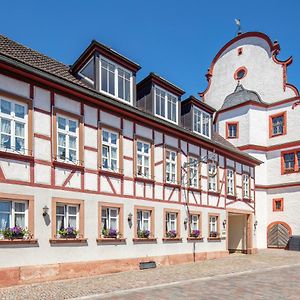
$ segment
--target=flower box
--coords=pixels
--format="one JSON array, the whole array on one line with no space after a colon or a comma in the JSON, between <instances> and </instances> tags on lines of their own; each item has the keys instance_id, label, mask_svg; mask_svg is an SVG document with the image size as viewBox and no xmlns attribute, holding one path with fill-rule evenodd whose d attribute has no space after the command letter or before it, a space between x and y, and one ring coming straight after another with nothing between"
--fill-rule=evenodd
<instances>
[{"instance_id":1,"label":"flower box","mask_svg":"<svg viewBox=\"0 0 300 300\"><path fill-rule=\"evenodd\" d=\"M200 236L200 230L192 230L190 233L190 237L197 238Z\"/></svg>"},{"instance_id":2,"label":"flower box","mask_svg":"<svg viewBox=\"0 0 300 300\"><path fill-rule=\"evenodd\" d=\"M216 232L210 232L209 237L213 238L217 238L218 237L218 233Z\"/></svg>"},{"instance_id":3,"label":"flower box","mask_svg":"<svg viewBox=\"0 0 300 300\"><path fill-rule=\"evenodd\" d=\"M64 228L58 231L59 237L60 238L69 239L73 239L77 238L78 234L78 232L75 228L71 227L66 227L68 228Z\"/></svg>"},{"instance_id":4,"label":"flower box","mask_svg":"<svg viewBox=\"0 0 300 300\"><path fill-rule=\"evenodd\" d=\"M121 237L121 234L115 229L102 229L102 237L105 238L112 238L116 239Z\"/></svg>"},{"instance_id":5,"label":"flower box","mask_svg":"<svg viewBox=\"0 0 300 300\"><path fill-rule=\"evenodd\" d=\"M137 233L138 238L146 238L146 239L150 237L150 231L148 230L138 230Z\"/></svg>"},{"instance_id":6,"label":"flower box","mask_svg":"<svg viewBox=\"0 0 300 300\"><path fill-rule=\"evenodd\" d=\"M2 235L4 239L10 240L19 239L19 240L24 239L29 239L31 236L28 230L28 229L20 227L21 226L17 226L10 228L6 228L0 231L1 236Z\"/></svg>"},{"instance_id":7,"label":"flower box","mask_svg":"<svg viewBox=\"0 0 300 300\"><path fill-rule=\"evenodd\" d=\"M176 230L171 230L166 232L166 237L169 238L176 238L177 237L177 233Z\"/></svg>"}]
</instances>

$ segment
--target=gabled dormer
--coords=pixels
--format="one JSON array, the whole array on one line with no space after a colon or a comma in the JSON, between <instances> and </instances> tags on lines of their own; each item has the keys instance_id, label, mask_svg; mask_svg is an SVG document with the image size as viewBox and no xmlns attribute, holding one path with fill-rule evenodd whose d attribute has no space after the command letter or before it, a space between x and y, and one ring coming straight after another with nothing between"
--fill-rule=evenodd
<instances>
[{"instance_id":1,"label":"gabled dormer","mask_svg":"<svg viewBox=\"0 0 300 300\"><path fill-rule=\"evenodd\" d=\"M134 106L136 102L136 74L140 67L138 64L132 61L110 48L94 40L93 40L87 49L84 51L71 68L71 72L84 82L87 85L104 94Z\"/></svg>"},{"instance_id":2,"label":"gabled dormer","mask_svg":"<svg viewBox=\"0 0 300 300\"><path fill-rule=\"evenodd\" d=\"M193 96L191 96L183 101L182 100L181 107L181 121L183 126L188 129L198 134L211 139L213 129L212 124L212 117L215 109L198 99Z\"/></svg>"},{"instance_id":3,"label":"gabled dormer","mask_svg":"<svg viewBox=\"0 0 300 300\"><path fill-rule=\"evenodd\" d=\"M147 77L137 84L137 107L158 117L178 125L180 124L181 107L180 106L181 97L184 93L184 91L170 82L154 73L150 73Z\"/></svg>"}]
</instances>

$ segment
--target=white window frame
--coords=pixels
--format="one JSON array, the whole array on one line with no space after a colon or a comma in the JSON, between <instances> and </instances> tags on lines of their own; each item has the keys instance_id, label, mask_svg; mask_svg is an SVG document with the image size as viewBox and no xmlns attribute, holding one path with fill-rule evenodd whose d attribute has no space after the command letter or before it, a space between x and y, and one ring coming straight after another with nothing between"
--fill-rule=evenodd
<instances>
[{"instance_id":1,"label":"white window frame","mask_svg":"<svg viewBox=\"0 0 300 300\"><path fill-rule=\"evenodd\" d=\"M178 153L176 151L168 149L166 149L166 167L165 171L166 179L166 183L176 184L177 182L177 157ZM174 153L175 154L175 158L174 162L171 158L173 156L170 154ZM175 166L175 173L172 172L172 166ZM167 158L167 152L169 152L170 153L169 158ZM168 166L169 164L169 168L170 172L167 172ZM174 175L174 182L172 179L172 175ZM168 173L170 174L169 179L168 178Z\"/></svg>"},{"instance_id":2,"label":"white window frame","mask_svg":"<svg viewBox=\"0 0 300 300\"><path fill-rule=\"evenodd\" d=\"M218 190L218 167L216 163L214 162L208 162L207 169L208 167L208 191L217 192ZM211 166L214 166L214 170L211 170Z\"/></svg>"},{"instance_id":3,"label":"white window frame","mask_svg":"<svg viewBox=\"0 0 300 300\"><path fill-rule=\"evenodd\" d=\"M101 168L104 170L112 171L114 172L118 172L119 170L119 133L111 130L105 129L107 128L102 128L102 135L101 140L102 138L101 145L101 154L102 152L101 161ZM112 148L116 148L117 149L116 152L117 152L116 157L116 170L113 170L112 167L111 160L112 162L111 150ZM107 156L108 162L108 167L106 168L104 167L103 160L103 147L107 147L108 149L108 158ZM111 143L111 134L115 134L117 136L116 143L116 144ZM109 139L108 142L107 142L103 140L105 131L108 132Z\"/></svg>"},{"instance_id":4,"label":"white window frame","mask_svg":"<svg viewBox=\"0 0 300 300\"><path fill-rule=\"evenodd\" d=\"M210 216L209 217L209 234L213 232L217 232L218 234L218 216L212 215ZM216 230L213 230L214 229Z\"/></svg>"},{"instance_id":5,"label":"white window frame","mask_svg":"<svg viewBox=\"0 0 300 300\"><path fill-rule=\"evenodd\" d=\"M69 226L69 217L76 217L76 228L73 229L78 230L79 230L79 212L80 208L79 205L74 204L70 204L58 203L57 202L55 210L58 207L63 207L64 209L64 214L57 214L57 209L55 212L55 219L58 216L62 216L64 219L64 229L68 228ZM69 213L69 209L70 207L74 208L75 206L76 210L76 214L71 214ZM58 236L58 231L61 230L57 228L57 218L56 220L56 233Z\"/></svg>"},{"instance_id":6,"label":"white window frame","mask_svg":"<svg viewBox=\"0 0 300 300\"><path fill-rule=\"evenodd\" d=\"M195 106L193 106L193 130L194 132L203 136L207 138L211 138L211 115ZM208 135L207 135L203 132L204 118L204 117L208 117ZM195 117L196 114L199 119L200 120L196 123L195 119L196 115ZM200 131L195 127L198 126L200 127Z\"/></svg>"},{"instance_id":7,"label":"white window frame","mask_svg":"<svg viewBox=\"0 0 300 300\"><path fill-rule=\"evenodd\" d=\"M110 96L125 103L133 105L133 74L131 71L103 56L99 56L99 86L100 92ZM107 92L102 89L102 67L101 62L102 60L106 61L109 65L110 64L114 65L114 94ZM126 100L118 97L118 69L120 69L124 71L125 72L129 73L130 77L130 97L129 101Z\"/></svg>"},{"instance_id":8,"label":"white window frame","mask_svg":"<svg viewBox=\"0 0 300 300\"><path fill-rule=\"evenodd\" d=\"M4 97L0 96L0 106L1 104L1 100L3 100L11 103L11 111L10 115L1 112L1 107L0 110L0 122L2 118L3 119L10 121L10 134L11 142L10 149L4 147L0 144L0 149L0 150L4 151L21 153L24 154L28 154L28 105L22 102L21 102ZM24 139L24 151L17 151L15 148L15 140L16 136L15 133L16 123L20 123L24 124L24 137L20 137ZM15 106L16 104L21 106L24 107L24 119L20 118L15 115ZM1 137L1 121L0 123L0 137ZM1 138L0 141L1 144Z\"/></svg>"},{"instance_id":9,"label":"white window frame","mask_svg":"<svg viewBox=\"0 0 300 300\"><path fill-rule=\"evenodd\" d=\"M28 201L16 200L2 199L4 200L0 202L6 202L10 203L10 210L8 211L3 211L3 213L8 214L9 214L9 226L6 226L6 228L11 228L16 226L15 221L15 215L21 215L21 214L25 216L25 221L24 219L25 226L21 228L28 228ZM25 212L16 212L15 205L16 207L16 203L21 203L25 205Z\"/></svg>"},{"instance_id":10,"label":"white window frame","mask_svg":"<svg viewBox=\"0 0 300 300\"><path fill-rule=\"evenodd\" d=\"M235 171L232 169L228 168L226 171L227 183L226 190L227 188L227 195L231 195L234 196L235 194Z\"/></svg>"},{"instance_id":11,"label":"white window frame","mask_svg":"<svg viewBox=\"0 0 300 300\"><path fill-rule=\"evenodd\" d=\"M251 194L250 187L250 178L249 174L244 173L242 176L243 184L243 198L249 199L250 197L250 192Z\"/></svg>"},{"instance_id":12,"label":"white window frame","mask_svg":"<svg viewBox=\"0 0 300 300\"><path fill-rule=\"evenodd\" d=\"M94 85L94 81L87 77L83 74L82 75L81 70L83 70L94 58L93 56L81 69L78 73L80 76L90 83ZM94 71L95 73L95 70ZM95 74L94 75L95 77Z\"/></svg>"},{"instance_id":13,"label":"white window frame","mask_svg":"<svg viewBox=\"0 0 300 300\"><path fill-rule=\"evenodd\" d=\"M114 219L116 220L116 228L115 230L119 231L119 225L120 209L116 207L102 207L101 210L101 226L102 226L101 230L105 229L106 226L106 230L108 230L112 229L111 226L111 220ZM116 211L116 217L112 217L111 211ZM103 210L107 211L106 212L106 216L103 216ZM103 219L106 224L105 225L104 227L103 223Z\"/></svg>"},{"instance_id":14,"label":"white window frame","mask_svg":"<svg viewBox=\"0 0 300 300\"><path fill-rule=\"evenodd\" d=\"M228 126L227 131L228 129L228 138L237 138L237 127L238 127L237 123L233 123L235 124L230 124L226 125ZM231 128L235 128L233 132L231 129ZM231 134L234 133L234 135Z\"/></svg>"},{"instance_id":15,"label":"white window frame","mask_svg":"<svg viewBox=\"0 0 300 300\"><path fill-rule=\"evenodd\" d=\"M137 230L149 230L147 231L151 232L151 211L149 210L143 210L139 209L138 211L137 209ZM144 228L145 222L146 221L148 221L148 228L146 229ZM148 217L145 217L144 213L148 213Z\"/></svg>"},{"instance_id":16,"label":"white window frame","mask_svg":"<svg viewBox=\"0 0 300 300\"><path fill-rule=\"evenodd\" d=\"M57 114L56 118L57 138L57 144L56 148L57 152L57 159L58 161L67 162L72 162L78 164L79 162L79 122L76 118L72 118L61 114ZM69 156L70 150L75 150L72 148L70 148L70 143L69 141L70 137L76 138L76 160L74 161L69 159ZM59 134L61 134L65 135L66 139L65 141L66 143L65 147L60 146L59 143ZM76 122L76 132L70 132L69 129L69 121ZM59 118L62 118L66 120L66 129L60 129L59 126ZM64 148L65 148L65 159L60 158L59 155L59 147Z\"/></svg>"},{"instance_id":17,"label":"white window frame","mask_svg":"<svg viewBox=\"0 0 300 300\"><path fill-rule=\"evenodd\" d=\"M163 119L175 124L178 124L178 106L179 104L178 97L164 89L156 85L154 85L154 110L155 116L156 116ZM162 116L156 113L156 91L157 89L165 93L164 105L165 109L165 116ZM168 118L168 106L169 96L174 98L176 101L176 116L175 114L176 120L174 121Z\"/></svg>"},{"instance_id":18,"label":"white window frame","mask_svg":"<svg viewBox=\"0 0 300 300\"><path fill-rule=\"evenodd\" d=\"M149 178L151 178L151 144L147 142L145 142L141 140L137 140L136 143L136 156L137 154L136 161L136 173L138 177ZM142 151L139 151L138 148L138 143L141 143L142 145ZM140 166L138 157L140 155L142 158L142 163ZM145 145L148 145L148 153L145 153ZM147 176L145 172L145 168L148 168L149 171ZM148 166L146 166L145 161L146 159L144 158L148 158ZM138 172L139 167L141 167L142 171L142 174L139 174L139 170Z\"/></svg>"},{"instance_id":19,"label":"white window frame","mask_svg":"<svg viewBox=\"0 0 300 300\"><path fill-rule=\"evenodd\" d=\"M194 230L199 230L199 215L197 214L191 214L190 217L190 231L192 232ZM196 220L194 219L196 216Z\"/></svg>"},{"instance_id":20,"label":"white window frame","mask_svg":"<svg viewBox=\"0 0 300 300\"><path fill-rule=\"evenodd\" d=\"M194 188L198 188L199 186L199 162L197 158L190 156L189 159L189 186ZM194 174L196 175L193 175L193 178L191 178L191 175ZM195 181L196 179L196 183L195 185Z\"/></svg>"},{"instance_id":21,"label":"white window frame","mask_svg":"<svg viewBox=\"0 0 300 300\"><path fill-rule=\"evenodd\" d=\"M172 230L175 230L178 235L177 228L177 223L178 213L174 212L167 212L166 215L166 232L168 232ZM170 229L172 228L172 224L174 225L174 229ZM170 218L173 216L174 216L174 219Z\"/></svg>"}]
</instances>

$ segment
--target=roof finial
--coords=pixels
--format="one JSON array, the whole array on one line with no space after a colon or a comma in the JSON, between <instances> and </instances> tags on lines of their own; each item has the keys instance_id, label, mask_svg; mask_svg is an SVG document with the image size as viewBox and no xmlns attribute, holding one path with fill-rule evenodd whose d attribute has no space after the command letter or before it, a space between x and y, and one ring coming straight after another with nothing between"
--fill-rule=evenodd
<instances>
[{"instance_id":1,"label":"roof finial","mask_svg":"<svg viewBox=\"0 0 300 300\"><path fill-rule=\"evenodd\" d=\"M235 19L235 22L237 26L237 35L238 35L242 34L241 27L241 23L240 19Z\"/></svg>"}]
</instances>

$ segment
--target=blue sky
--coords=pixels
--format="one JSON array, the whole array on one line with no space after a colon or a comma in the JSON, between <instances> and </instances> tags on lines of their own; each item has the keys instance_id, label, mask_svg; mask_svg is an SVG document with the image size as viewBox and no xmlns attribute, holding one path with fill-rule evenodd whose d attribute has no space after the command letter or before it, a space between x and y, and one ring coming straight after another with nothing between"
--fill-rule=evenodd
<instances>
[{"instance_id":1,"label":"blue sky","mask_svg":"<svg viewBox=\"0 0 300 300\"><path fill-rule=\"evenodd\" d=\"M92 39L98 40L140 64L142 68L138 74L138 80L142 79L151 71L155 72L187 91L185 97L205 89L206 85L205 73L217 51L228 41L234 37L236 32L234 18L241 18L243 31L261 31L269 35L272 40L278 39L282 49L279 58L284 59L293 54L294 61L288 70L288 81L300 88L300 40L299 23L300 1L294 0L287 1L229 0L202 1L196 0L153 0L149 1L133 0L98 1L94 0L52 1L12 1L2 1L0 23L1 33L25 45L52 57L66 64L72 64L80 54L88 45Z\"/></svg>"}]
</instances>

